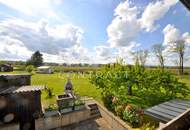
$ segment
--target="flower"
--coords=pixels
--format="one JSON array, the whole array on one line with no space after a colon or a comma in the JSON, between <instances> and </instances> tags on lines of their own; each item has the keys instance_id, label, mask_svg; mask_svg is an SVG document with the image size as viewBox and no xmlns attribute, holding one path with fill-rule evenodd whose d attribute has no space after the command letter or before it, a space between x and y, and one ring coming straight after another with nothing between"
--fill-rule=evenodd
<instances>
[{"instance_id":1,"label":"flower","mask_svg":"<svg viewBox=\"0 0 190 130\"><path fill-rule=\"evenodd\" d=\"M134 108L130 105L127 105L126 108L128 110L132 110Z\"/></svg>"},{"instance_id":2,"label":"flower","mask_svg":"<svg viewBox=\"0 0 190 130\"><path fill-rule=\"evenodd\" d=\"M114 97L113 96L112 103L115 104L118 102L118 98Z\"/></svg>"}]
</instances>

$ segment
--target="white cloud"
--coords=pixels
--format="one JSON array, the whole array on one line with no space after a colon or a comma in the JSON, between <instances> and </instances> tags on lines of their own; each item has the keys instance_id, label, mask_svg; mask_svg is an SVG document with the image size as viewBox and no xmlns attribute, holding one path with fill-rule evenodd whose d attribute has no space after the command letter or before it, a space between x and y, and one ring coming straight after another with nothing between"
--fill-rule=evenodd
<instances>
[{"instance_id":1,"label":"white cloud","mask_svg":"<svg viewBox=\"0 0 190 130\"><path fill-rule=\"evenodd\" d=\"M190 36L188 32L187 32L183 34L182 37L189 46L190 44Z\"/></svg>"},{"instance_id":2,"label":"white cloud","mask_svg":"<svg viewBox=\"0 0 190 130\"><path fill-rule=\"evenodd\" d=\"M179 39L180 37L180 33L178 29L174 27L174 25L169 24L163 29L164 37L164 45L166 45L170 43Z\"/></svg>"},{"instance_id":3,"label":"white cloud","mask_svg":"<svg viewBox=\"0 0 190 130\"><path fill-rule=\"evenodd\" d=\"M0 56L2 59L17 60L23 60L27 58L32 54L31 51L30 51L25 47L24 47L22 42L18 41L20 40L12 39L12 38L8 36L4 37L0 36L0 42L1 40L0 45L1 45L0 50Z\"/></svg>"},{"instance_id":4,"label":"white cloud","mask_svg":"<svg viewBox=\"0 0 190 130\"><path fill-rule=\"evenodd\" d=\"M111 52L110 51L111 48L110 48L106 46L95 46L95 48L94 48L96 52L97 56L102 57L108 57L109 56Z\"/></svg>"},{"instance_id":5,"label":"white cloud","mask_svg":"<svg viewBox=\"0 0 190 130\"><path fill-rule=\"evenodd\" d=\"M39 21L41 22L36 23L26 22L22 20L14 19L10 19L0 23L0 34L3 38L4 37L8 36L19 41L29 50L34 51L39 50L46 53L52 54L56 54L60 52L60 51L64 51L65 48L68 48L79 45L81 44L81 40L83 33L82 29L76 26L70 24L62 25L58 25L54 27L50 27L46 21L44 20Z\"/></svg>"},{"instance_id":6,"label":"white cloud","mask_svg":"<svg viewBox=\"0 0 190 130\"><path fill-rule=\"evenodd\" d=\"M49 26L47 20L43 19L36 23L31 22L27 22L19 19L9 19L4 21L0 22L0 34L1 42L0 40L1 47L0 52L0 56L6 58L6 57L9 59L14 58L19 59L17 58L23 59L21 60L26 59L30 57L32 52L38 50L45 54L47 54L45 60L49 59L53 59L50 57L55 57L56 54L60 57L55 59L62 59L62 61L77 62L83 61L87 61L88 59L88 53L86 48L82 47L82 42L81 42L83 35L84 31L80 28L71 24L59 25L53 26Z\"/></svg>"},{"instance_id":7,"label":"white cloud","mask_svg":"<svg viewBox=\"0 0 190 130\"><path fill-rule=\"evenodd\" d=\"M5 5L18 11L27 15L41 15L49 17L56 16L56 14L53 8L53 5L57 5L58 2L53 2L53 0L29 0L31 1L25 0L0 0L0 4L1 3ZM55 0L58 1L60 0Z\"/></svg>"},{"instance_id":8,"label":"white cloud","mask_svg":"<svg viewBox=\"0 0 190 130\"><path fill-rule=\"evenodd\" d=\"M115 10L115 17L112 21L112 23L108 26L107 31L109 40L107 41L109 42L111 47L122 47L130 45L131 41L133 41L140 29L140 25L138 21L137 16L138 12L137 11L137 7L135 6L131 6L128 0L124 2L119 4Z\"/></svg>"},{"instance_id":9,"label":"white cloud","mask_svg":"<svg viewBox=\"0 0 190 130\"><path fill-rule=\"evenodd\" d=\"M148 6L147 6L142 14L141 23L142 28L145 28L147 32L148 31L151 31L155 29L158 25L155 25L155 22L164 16L172 6L173 6L179 1L177 0L160 0L158 1L149 3Z\"/></svg>"},{"instance_id":10,"label":"white cloud","mask_svg":"<svg viewBox=\"0 0 190 130\"><path fill-rule=\"evenodd\" d=\"M161 0L154 2L149 3L146 7L145 10L140 13L140 10L138 10L138 7L132 5L132 4L129 0L125 0L127 1L121 3L116 7L114 15L115 15L115 17L112 21L112 23L108 26L107 30L108 36L108 43L109 41L111 47L125 47L130 45L135 39L140 31L143 31L144 29L147 31L152 31L156 29L157 25L155 25L155 22L159 20L161 18L167 13L170 8L176 4L178 0ZM141 14L142 14L142 16L138 15Z\"/></svg>"}]
</instances>

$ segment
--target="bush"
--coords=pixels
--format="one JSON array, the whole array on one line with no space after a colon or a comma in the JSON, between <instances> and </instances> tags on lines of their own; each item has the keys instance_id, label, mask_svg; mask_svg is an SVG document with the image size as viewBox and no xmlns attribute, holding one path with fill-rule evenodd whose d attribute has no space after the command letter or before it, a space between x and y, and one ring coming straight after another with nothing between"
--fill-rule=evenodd
<instances>
[{"instance_id":1,"label":"bush","mask_svg":"<svg viewBox=\"0 0 190 130\"><path fill-rule=\"evenodd\" d=\"M123 113L123 119L128 122L134 127L136 127L140 125L143 113L143 110L137 107L131 105L127 105Z\"/></svg>"},{"instance_id":2,"label":"bush","mask_svg":"<svg viewBox=\"0 0 190 130\"><path fill-rule=\"evenodd\" d=\"M29 65L26 67L26 71L30 73L33 71L35 70L33 69L35 69L33 65Z\"/></svg>"},{"instance_id":3,"label":"bush","mask_svg":"<svg viewBox=\"0 0 190 130\"><path fill-rule=\"evenodd\" d=\"M46 109L45 107L45 111L49 111L58 110L58 108L56 104L50 104Z\"/></svg>"},{"instance_id":4,"label":"bush","mask_svg":"<svg viewBox=\"0 0 190 130\"><path fill-rule=\"evenodd\" d=\"M45 89L47 94L47 98L52 98L54 96L53 92L53 88L47 88Z\"/></svg>"},{"instance_id":5,"label":"bush","mask_svg":"<svg viewBox=\"0 0 190 130\"><path fill-rule=\"evenodd\" d=\"M125 107L123 106L125 105L119 105L115 107L115 111L116 115L122 118L123 116L123 112Z\"/></svg>"}]
</instances>

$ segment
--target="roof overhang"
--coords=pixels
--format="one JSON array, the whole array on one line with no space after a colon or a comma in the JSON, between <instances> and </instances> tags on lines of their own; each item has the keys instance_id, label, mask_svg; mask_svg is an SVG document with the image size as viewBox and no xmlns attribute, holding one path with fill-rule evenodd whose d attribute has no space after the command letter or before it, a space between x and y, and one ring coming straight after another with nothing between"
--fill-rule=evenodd
<instances>
[{"instance_id":1,"label":"roof overhang","mask_svg":"<svg viewBox=\"0 0 190 130\"><path fill-rule=\"evenodd\" d=\"M46 88L45 86L23 86L19 87L11 87L4 90L0 92L0 95L9 94L20 93L27 92L31 92L40 91Z\"/></svg>"},{"instance_id":2,"label":"roof overhang","mask_svg":"<svg viewBox=\"0 0 190 130\"><path fill-rule=\"evenodd\" d=\"M186 8L190 11L190 0L180 0Z\"/></svg>"}]
</instances>

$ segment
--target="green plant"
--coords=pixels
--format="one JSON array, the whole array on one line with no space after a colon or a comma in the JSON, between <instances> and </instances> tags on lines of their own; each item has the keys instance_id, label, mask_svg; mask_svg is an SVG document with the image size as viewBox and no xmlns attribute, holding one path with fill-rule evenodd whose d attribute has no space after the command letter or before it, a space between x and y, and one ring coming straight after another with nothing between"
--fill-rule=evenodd
<instances>
[{"instance_id":1,"label":"green plant","mask_svg":"<svg viewBox=\"0 0 190 130\"><path fill-rule=\"evenodd\" d=\"M123 113L123 119L128 122L131 123L132 126L135 127L139 126L140 125L143 113L143 110L135 106L129 105L127 105Z\"/></svg>"},{"instance_id":2,"label":"green plant","mask_svg":"<svg viewBox=\"0 0 190 130\"><path fill-rule=\"evenodd\" d=\"M124 105L119 105L115 107L115 111L116 115L122 118L123 116L123 112L125 109Z\"/></svg>"},{"instance_id":3,"label":"green plant","mask_svg":"<svg viewBox=\"0 0 190 130\"><path fill-rule=\"evenodd\" d=\"M54 96L53 92L53 88L47 88L45 89L47 94L47 98L52 98Z\"/></svg>"},{"instance_id":4,"label":"green plant","mask_svg":"<svg viewBox=\"0 0 190 130\"><path fill-rule=\"evenodd\" d=\"M33 65L29 65L26 67L26 71L30 73L33 71L35 70L33 69L35 69Z\"/></svg>"},{"instance_id":5,"label":"green plant","mask_svg":"<svg viewBox=\"0 0 190 130\"><path fill-rule=\"evenodd\" d=\"M78 106L86 104L81 100L76 100L75 99L74 106Z\"/></svg>"},{"instance_id":6,"label":"green plant","mask_svg":"<svg viewBox=\"0 0 190 130\"><path fill-rule=\"evenodd\" d=\"M57 110L58 109L56 104L50 104L46 109L45 107L45 111L50 111Z\"/></svg>"}]
</instances>

